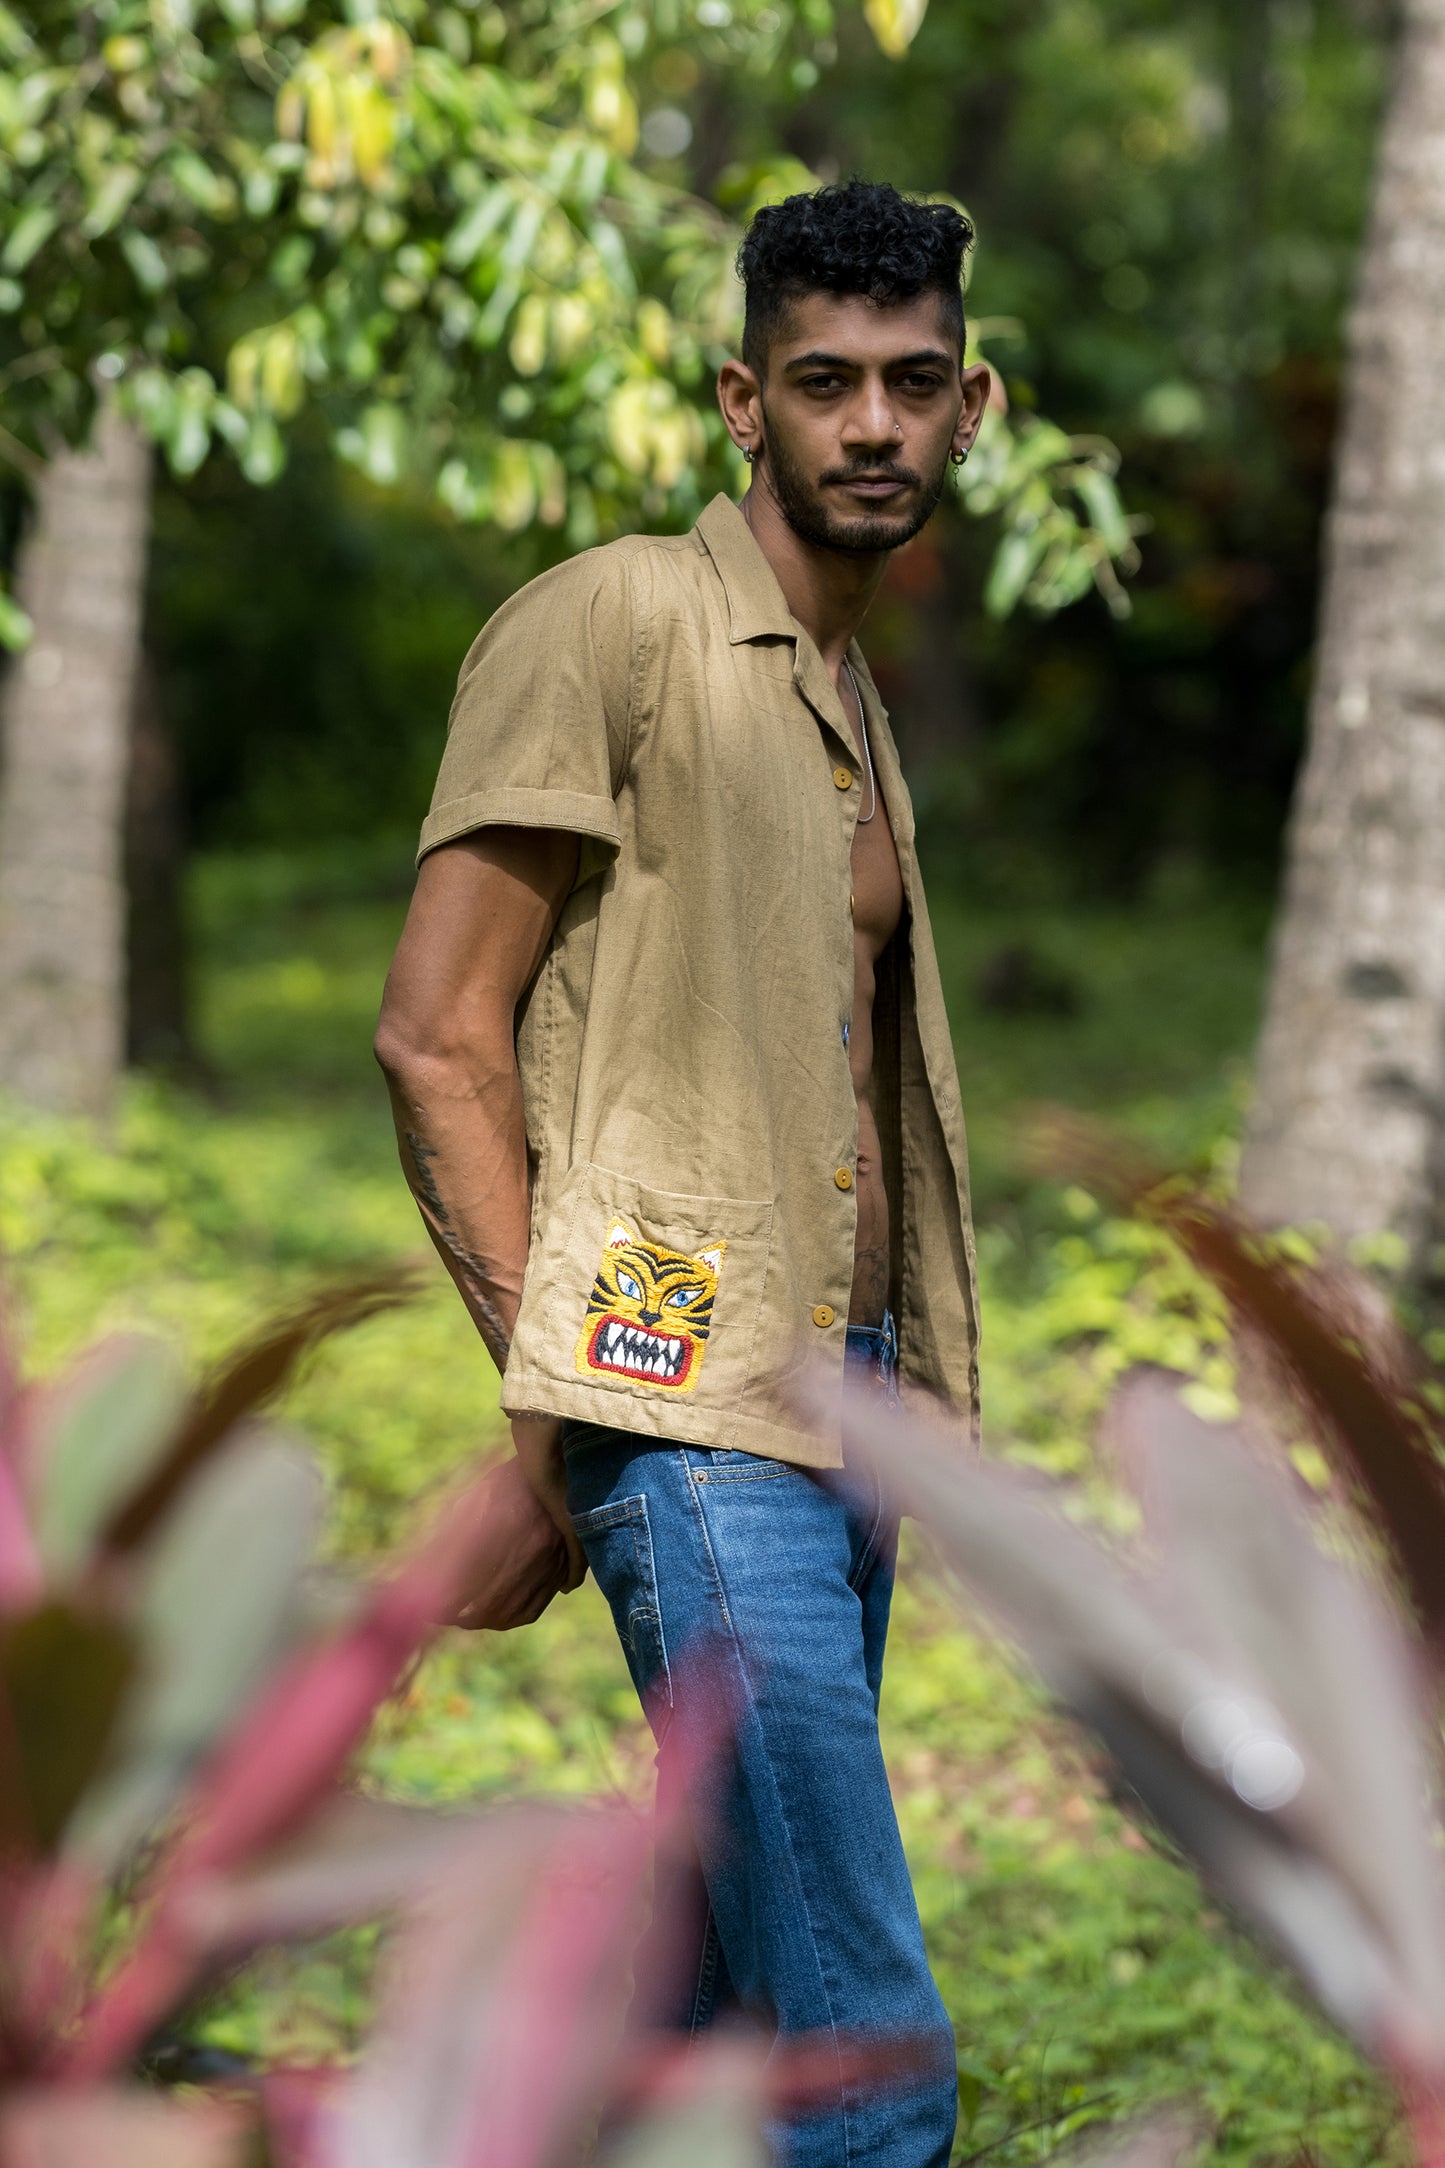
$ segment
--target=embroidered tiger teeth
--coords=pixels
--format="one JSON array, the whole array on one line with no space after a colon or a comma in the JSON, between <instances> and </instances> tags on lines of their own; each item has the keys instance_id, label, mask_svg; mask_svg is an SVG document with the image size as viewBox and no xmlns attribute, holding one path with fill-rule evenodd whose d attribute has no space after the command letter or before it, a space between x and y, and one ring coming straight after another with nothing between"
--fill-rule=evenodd
<instances>
[{"instance_id":1,"label":"embroidered tiger teeth","mask_svg":"<svg viewBox=\"0 0 1445 2168\"><path fill-rule=\"evenodd\" d=\"M650 1377L675 1378L681 1373L688 1352L687 1343L679 1339L661 1336L646 1329L626 1325L612 1318L603 1325L596 1338L596 1359L607 1367L636 1372Z\"/></svg>"}]
</instances>

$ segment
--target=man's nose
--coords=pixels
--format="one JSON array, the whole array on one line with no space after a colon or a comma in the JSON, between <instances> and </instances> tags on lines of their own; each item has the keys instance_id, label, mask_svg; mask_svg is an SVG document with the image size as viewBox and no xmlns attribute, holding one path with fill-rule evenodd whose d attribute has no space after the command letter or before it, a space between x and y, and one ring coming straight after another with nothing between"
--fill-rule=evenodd
<instances>
[{"instance_id":1,"label":"man's nose","mask_svg":"<svg viewBox=\"0 0 1445 2168\"><path fill-rule=\"evenodd\" d=\"M854 448L895 448L900 436L891 402L884 387L864 385L850 404L844 422L843 441Z\"/></svg>"}]
</instances>

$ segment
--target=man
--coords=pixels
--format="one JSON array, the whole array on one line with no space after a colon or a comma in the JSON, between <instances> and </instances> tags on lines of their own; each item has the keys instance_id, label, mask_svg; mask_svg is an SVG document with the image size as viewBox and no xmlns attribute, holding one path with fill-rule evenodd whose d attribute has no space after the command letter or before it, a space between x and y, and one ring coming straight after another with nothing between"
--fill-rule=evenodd
<instances>
[{"instance_id":1,"label":"man","mask_svg":"<svg viewBox=\"0 0 1445 2168\"><path fill-rule=\"evenodd\" d=\"M752 477L741 509L719 496L686 537L633 537L590 552L534 581L491 619L464 664L409 917L388 985L378 1040L408 1176L436 1244L499 1366L520 1466L536 1497L534 1542L518 1544L512 1616L531 1616L550 1587L596 1573L656 1736L664 1785L694 1719L687 1652L703 1646L737 1733L728 1775L694 1803L707 1903L684 2023L739 2004L790 2034L911 2035L928 2066L893 2092L865 2092L841 2068L835 2098L779 2137L791 2163L946 2164L957 2110L952 2037L928 1968L878 1742L877 1705L897 1535L873 1484L839 1480L839 1439L807 1428L790 1389L802 1353L841 1387L847 1365L890 1392L897 1369L974 1421L977 1332L963 1137L956 1078L897 755L855 635L892 551L921 529L979 428L988 371L965 365L960 266L971 235L959 213L855 181L761 211L739 257L748 300L741 358L722 367L717 395Z\"/></svg>"}]
</instances>

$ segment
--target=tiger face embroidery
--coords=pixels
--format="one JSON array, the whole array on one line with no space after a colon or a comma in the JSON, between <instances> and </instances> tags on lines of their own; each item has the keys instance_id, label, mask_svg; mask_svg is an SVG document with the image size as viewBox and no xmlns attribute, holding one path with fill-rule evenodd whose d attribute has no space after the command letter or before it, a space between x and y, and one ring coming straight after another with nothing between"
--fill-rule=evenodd
<instances>
[{"instance_id":1,"label":"tiger face embroidery","mask_svg":"<svg viewBox=\"0 0 1445 2168\"><path fill-rule=\"evenodd\" d=\"M574 1357L576 1370L582 1376L613 1376L675 1393L695 1390L709 1331L725 1243L719 1242L691 1256L642 1240L619 1219L610 1227Z\"/></svg>"}]
</instances>

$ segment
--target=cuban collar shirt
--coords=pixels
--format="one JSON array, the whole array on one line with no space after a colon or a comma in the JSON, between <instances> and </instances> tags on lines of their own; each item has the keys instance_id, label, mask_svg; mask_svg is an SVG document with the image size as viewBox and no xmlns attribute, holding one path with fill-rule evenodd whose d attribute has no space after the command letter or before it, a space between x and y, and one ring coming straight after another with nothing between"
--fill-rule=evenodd
<instances>
[{"instance_id":1,"label":"cuban collar shirt","mask_svg":"<svg viewBox=\"0 0 1445 2168\"><path fill-rule=\"evenodd\" d=\"M686 536L626 538L585 553L533 581L493 615L464 660L421 853L491 824L568 831L582 839L577 880L518 1013L517 1047L531 1173L531 1236L523 1294L503 1384L503 1406L820 1468L841 1463L838 1435L800 1413L794 1390L804 1360L841 1392L855 1241L857 1110L846 1045L855 985L850 859L864 770L838 691L735 504L718 495ZM884 711L857 645L848 652L864 705L879 796L894 836L906 903L900 928L878 963L873 1091L890 1212L890 1304L898 1324L900 1375L951 1407L966 1438L977 1434L977 1300L963 1125L954 1058L915 851L913 814Z\"/></svg>"}]
</instances>

